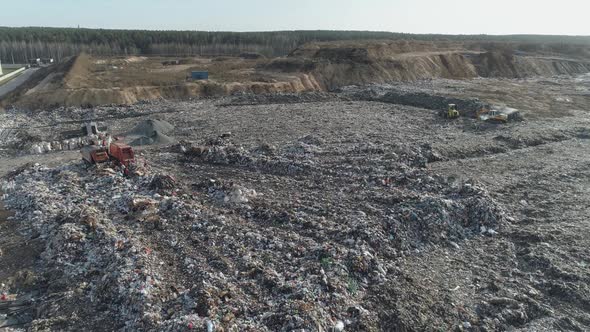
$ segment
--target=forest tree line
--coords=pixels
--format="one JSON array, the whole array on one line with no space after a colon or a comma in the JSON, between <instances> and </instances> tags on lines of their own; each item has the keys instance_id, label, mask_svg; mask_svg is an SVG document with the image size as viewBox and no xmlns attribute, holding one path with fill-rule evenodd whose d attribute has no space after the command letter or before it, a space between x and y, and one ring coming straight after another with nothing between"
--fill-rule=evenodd
<instances>
[{"instance_id":1,"label":"forest tree line","mask_svg":"<svg viewBox=\"0 0 590 332\"><path fill-rule=\"evenodd\" d=\"M407 39L429 41L437 40L529 43L558 45L556 47L568 47L572 45L590 45L590 37L578 36L513 35L507 36L473 35L425 35L383 32L353 31L288 31L266 32L224 32L178 31L116 30L76 28L50 28L36 27L18 28L0 27L0 60L5 63L25 63L32 58L51 57L58 61L81 52L98 55L171 55L175 56L204 55L237 55L243 52L256 52L268 56L283 56L304 43L316 41L359 40L369 39L408 40Z\"/></svg>"}]
</instances>

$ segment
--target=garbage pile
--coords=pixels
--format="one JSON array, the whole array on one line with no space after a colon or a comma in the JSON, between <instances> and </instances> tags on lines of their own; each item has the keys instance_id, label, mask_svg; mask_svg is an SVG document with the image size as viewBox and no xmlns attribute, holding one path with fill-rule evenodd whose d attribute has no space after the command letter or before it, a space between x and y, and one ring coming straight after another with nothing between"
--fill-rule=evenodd
<instances>
[{"instance_id":1,"label":"garbage pile","mask_svg":"<svg viewBox=\"0 0 590 332\"><path fill-rule=\"evenodd\" d=\"M316 92L290 93L255 94L242 94L229 97L222 101L223 106L261 105L268 104L297 104L301 103L324 102L339 100L341 100L341 97L331 93L321 92L314 91Z\"/></svg>"},{"instance_id":2,"label":"garbage pile","mask_svg":"<svg viewBox=\"0 0 590 332\"><path fill-rule=\"evenodd\" d=\"M474 235L479 234L494 235L497 228L503 221L504 213L490 196L479 186L469 183L465 183L459 188L445 188L438 196L432 193L416 194L401 190L388 199L401 202L393 206L392 213L388 218L389 233L391 234L393 246L401 251L421 247L421 244L455 243ZM409 243L407 239L414 239ZM432 179L424 177L427 181Z\"/></svg>"},{"instance_id":3,"label":"garbage pile","mask_svg":"<svg viewBox=\"0 0 590 332\"><path fill-rule=\"evenodd\" d=\"M386 224L378 226L391 236L385 239L392 247L403 251L438 243L461 240L477 234L486 234L502 225L505 213L481 186L469 182L458 184L442 176L430 173L427 168L428 163L444 159L428 144L419 145L359 143L348 149L340 149L336 152L325 152L322 139L310 135L279 148L266 144L247 149L226 138L217 138L196 145L184 141L181 150L186 162L196 169L203 164L232 166L259 172L265 176L282 176L324 178L342 186L341 177L347 187L355 183L369 194L359 200L373 200L377 205L382 204L384 209L382 217L388 220ZM229 189L222 183L213 181L208 184L198 184L208 192L219 193L221 200L228 196ZM340 156L338 161L331 160L329 165L323 158L324 154L331 155L335 153ZM349 157L360 154L373 156L356 159ZM374 240L378 238L375 234L368 236ZM288 220L298 219L289 215Z\"/></svg>"},{"instance_id":4,"label":"garbage pile","mask_svg":"<svg viewBox=\"0 0 590 332\"><path fill-rule=\"evenodd\" d=\"M464 99L445 96L439 92L435 93L431 90L421 89L417 87L411 90L408 86L386 85L371 85L367 87L352 86L342 88L339 92L353 100L374 101L411 106L428 109L437 110L446 110L449 104L455 104L460 111L465 112L469 112L472 116L482 109L490 109L491 105L482 101L477 98L472 98Z\"/></svg>"},{"instance_id":5,"label":"garbage pile","mask_svg":"<svg viewBox=\"0 0 590 332\"><path fill-rule=\"evenodd\" d=\"M96 140L96 136L90 136L86 137L81 137L58 141L54 141L46 142L48 141L35 142L30 144L29 153L32 154L40 154L58 151L77 150L84 146L91 145L92 139Z\"/></svg>"},{"instance_id":6,"label":"garbage pile","mask_svg":"<svg viewBox=\"0 0 590 332\"><path fill-rule=\"evenodd\" d=\"M69 329L90 330L99 327L106 330L209 331L352 331L380 329L379 303L374 303L371 296L399 276L397 262L417 250L455 243L472 236L493 236L504 221L504 212L482 187L474 183L457 183L429 171L425 165L438 157L431 147L353 142L351 146L333 148L321 137L309 135L283 146L262 143L251 148L231 141L231 134L222 136L192 144L184 142L175 150L179 159L166 158L187 167L187 174L152 173L149 168L139 175L127 177L116 171L86 169L80 161L52 169L37 165L24 168L2 180L5 206L15 211L23 233L45 240L45 250L41 256L37 273L48 288L40 290L35 299L39 303L53 294L68 294L64 300L40 311L32 325L59 329L54 322L66 322Z\"/></svg>"},{"instance_id":7,"label":"garbage pile","mask_svg":"<svg viewBox=\"0 0 590 332\"><path fill-rule=\"evenodd\" d=\"M442 96L425 93L401 93L397 91L391 91L382 96L378 101L389 103L405 105L429 109L436 110L445 109L450 104L456 104L458 109L469 112L473 114L482 109L491 107L490 105L475 98L469 99L462 99Z\"/></svg>"},{"instance_id":8,"label":"garbage pile","mask_svg":"<svg viewBox=\"0 0 590 332\"><path fill-rule=\"evenodd\" d=\"M53 169L47 169L37 164L3 181L2 189L5 193L5 205L17 212L16 219L25 221L21 228L32 237L38 236L46 241L46 246L41 258L43 269L40 274L45 275L50 286L48 293L76 291L75 303L69 303L72 311L77 306L101 307L101 315L119 318L112 320L113 328L126 327L133 330L145 328L152 325L153 316L160 317L162 309L157 303L171 291L161 286L162 272L165 267L158 258L150 254L150 247L133 231L137 226L160 227L165 221L160 219L160 213L176 207L179 201L177 197L162 196L149 190L150 185L165 182L156 176L128 178L114 172L103 172L97 175L96 170L87 170L80 162ZM182 218L185 214L174 212L174 218ZM61 303L61 308L67 308L68 304ZM190 211L193 218L196 212Z\"/></svg>"},{"instance_id":9,"label":"garbage pile","mask_svg":"<svg viewBox=\"0 0 590 332\"><path fill-rule=\"evenodd\" d=\"M8 128L0 128L0 155L6 154L7 155L11 154L14 152L23 151L27 144L27 141L31 138L27 132L23 130Z\"/></svg>"},{"instance_id":10,"label":"garbage pile","mask_svg":"<svg viewBox=\"0 0 590 332\"><path fill-rule=\"evenodd\" d=\"M278 175L310 174L314 164L313 157L309 152L315 148L317 151L317 146L303 142L298 142L283 148L283 153L277 153L276 147L264 144L255 147L249 150L236 144L229 139L219 137L200 144L186 143L182 148L185 156L188 161L196 161L219 165L233 165L256 170L269 172Z\"/></svg>"},{"instance_id":11,"label":"garbage pile","mask_svg":"<svg viewBox=\"0 0 590 332\"><path fill-rule=\"evenodd\" d=\"M27 142L31 137L25 127L27 123L26 117L21 115L15 116L7 111L6 113L0 113L0 156L7 155L12 155L26 148Z\"/></svg>"},{"instance_id":12,"label":"garbage pile","mask_svg":"<svg viewBox=\"0 0 590 332\"><path fill-rule=\"evenodd\" d=\"M70 107L62 107L52 110L40 110L35 112L11 109L0 115L0 155L41 154L58 151L76 150L88 144L94 137L64 137L63 133L77 124L99 118L106 120L120 118L123 112L127 117L148 116L159 111L151 107L152 103L138 104L126 107L116 106L104 106L90 109ZM151 119L138 124L133 133L136 145L163 144L173 143L174 141L171 137L167 136L173 128L168 122L156 120L152 127L150 127Z\"/></svg>"}]
</instances>

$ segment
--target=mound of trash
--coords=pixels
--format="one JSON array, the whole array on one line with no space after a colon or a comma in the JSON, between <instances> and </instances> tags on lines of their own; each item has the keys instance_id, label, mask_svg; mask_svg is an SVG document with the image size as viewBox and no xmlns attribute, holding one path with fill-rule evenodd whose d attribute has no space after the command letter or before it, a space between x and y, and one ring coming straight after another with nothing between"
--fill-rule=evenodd
<instances>
[{"instance_id":1,"label":"mound of trash","mask_svg":"<svg viewBox=\"0 0 590 332\"><path fill-rule=\"evenodd\" d=\"M458 183L433 173L424 165L437 154L428 146L413 147L360 143L334 151L323 137L309 135L279 147L264 143L253 147L245 147L230 140L231 135L224 135L196 144L183 143L171 153L178 153L187 174L150 173L149 168L129 178L116 171L88 169L79 161L56 168L30 165L2 180L5 206L16 212L15 219L23 233L43 241L45 248L35 271L47 286L39 289L32 305L24 309L37 313L31 325L55 329L90 330L94 329L179 331L192 329L212 331L377 330L380 325L378 303L373 303L370 294L398 277L396 261L417 251L443 245L459 246L462 240L474 236L493 236L504 222L505 213L484 188L473 182ZM50 301L56 294L68 294L59 302Z\"/></svg>"},{"instance_id":2,"label":"mound of trash","mask_svg":"<svg viewBox=\"0 0 590 332\"><path fill-rule=\"evenodd\" d=\"M272 175L307 176L314 175L328 178L343 177L351 181L395 188L384 193L369 191L369 199L387 206L387 222L379 226L384 232L392 234L390 239L382 239L393 247L402 250L451 241L458 241L480 233L492 232L503 222L504 212L481 186L471 183L456 184L442 176L429 173L426 167L428 163L441 160L441 156L428 144L417 146L404 145L396 147L395 152L387 152L388 148L374 144L359 144L354 149L339 151L344 156L369 153L387 156L387 160L365 160L371 165L349 167L344 162L342 166L324 165L320 156L323 151L323 138L309 135L279 149L266 143L248 149L237 144L227 137L218 137L196 145L185 142L181 149L188 164L197 164L228 165ZM219 183L206 187L209 191ZM372 234L373 239L379 238Z\"/></svg>"},{"instance_id":3,"label":"mound of trash","mask_svg":"<svg viewBox=\"0 0 590 332\"><path fill-rule=\"evenodd\" d=\"M149 119L141 122L135 126L132 130L128 132L128 135L138 135L151 136L154 132L158 132L164 134L170 133L175 127L166 121L154 119Z\"/></svg>"},{"instance_id":4,"label":"mound of trash","mask_svg":"<svg viewBox=\"0 0 590 332\"><path fill-rule=\"evenodd\" d=\"M45 294L39 294L38 298L42 303L44 296L50 297L50 292L57 293L77 289L76 293L60 304L62 310L73 312L83 315L100 307L100 314L94 315L95 320L105 325L96 325L111 330L121 329L124 325L131 329L143 329L149 326L152 316L161 316L161 306L152 307L162 296L161 280L164 270L160 259L150 254L150 246L134 234L133 225L125 220L134 220L150 227L160 227L164 221L159 218L160 209L165 205L168 209L178 202L177 198L158 195L148 188L162 187L170 188L170 181L158 175L132 178L128 178L114 172L95 173L87 171L83 165L76 163L50 170L37 164L23 170L2 183L2 188L7 194L5 202L10 208L16 210L16 220L26 220L23 231L34 237L40 236L46 244L41 260L42 271L51 286ZM84 323L68 316L56 318L69 320L68 327L76 326L83 330ZM107 316L119 317L111 321ZM27 187L35 182L34 189Z\"/></svg>"},{"instance_id":5,"label":"mound of trash","mask_svg":"<svg viewBox=\"0 0 590 332\"><path fill-rule=\"evenodd\" d=\"M302 103L325 102L339 100L340 97L331 93L315 91L309 91L311 92L293 93L283 92L264 94L260 94L246 93L229 97L221 104L224 106L259 105L270 104L297 104Z\"/></svg>"},{"instance_id":6,"label":"mound of trash","mask_svg":"<svg viewBox=\"0 0 590 332\"><path fill-rule=\"evenodd\" d=\"M483 109L490 109L491 105L476 98L456 98L434 93L430 90L417 88L411 89L394 85L371 85L366 87L356 86L349 86L338 90L353 100L372 101L411 106L416 107L434 110L446 110L449 104L455 104L459 110L470 114L474 116L477 112Z\"/></svg>"}]
</instances>

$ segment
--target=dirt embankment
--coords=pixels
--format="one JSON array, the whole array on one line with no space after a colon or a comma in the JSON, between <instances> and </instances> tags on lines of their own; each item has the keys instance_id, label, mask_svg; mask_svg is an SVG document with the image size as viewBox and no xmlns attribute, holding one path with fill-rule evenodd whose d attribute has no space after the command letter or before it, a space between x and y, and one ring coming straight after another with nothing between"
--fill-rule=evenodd
<instances>
[{"instance_id":1,"label":"dirt embankment","mask_svg":"<svg viewBox=\"0 0 590 332\"><path fill-rule=\"evenodd\" d=\"M132 104L142 100L171 99L229 95L239 93L252 93L257 94L321 90L320 86L307 74L288 74L258 73L252 68L256 66L256 60L226 59L189 59L191 63L180 66L165 66L157 59L144 60L111 58L107 59L96 58L82 53L59 66L44 69L43 74L38 76L17 92L3 101L3 105L15 105L20 108L29 109L38 109L62 106L93 106L109 104ZM188 72L203 68L210 71L211 79L207 81L193 81L185 79Z\"/></svg>"},{"instance_id":2,"label":"dirt embankment","mask_svg":"<svg viewBox=\"0 0 590 332\"><path fill-rule=\"evenodd\" d=\"M486 50L477 45L463 45L455 43L404 42L375 42L367 43L349 42L309 44L292 52L289 58L278 60L274 67L283 68L293 71L296 64L301 65L297 69L303 71L307 70L323 88L329 90L344 86L367 83L383 83L395 81L412 81L435 78L465 79L479 77L492 77L523 78L536 76L572 75L590 72L590 60L577 57L572 59L568 54L548 56L542 53L535 54L523 52L517 49L517 45L498 45L498 50Z\"/></svg>"},{"instance_id":3,"label":"dirt embankment","mask_svg":"<svg viewBox=\"0 0 590 332\"><path fill-rule=\"evenodd\" d=\"M108 104L132 104L142 100L168 99L228 95L243 93L296 93L308 91L330 91L344 86L405 81L413 81L436 78L467 79L478 77L493 77L522 78L536 76L572 75L590 72L590 62L587 49L566 50L561 55L552 50L526 48L526 52L518 45L490 45L464 44L452 42L373 41L365 42L310 43L295 50L287 58L267 59L218 58L198 58L182 59L182 66L164 65L166 59L150 58L96 58L83 54L43 74L4 102L28 109L46 108L54 106L94 106ZM208 70L211 78L207 81L194 81L185 79L190 70Z\"/></svg>"},{"instance_id":4,"label":"dirt embankment","mask_svg":"<svg viewBox=\"0 0 590 332\"><path fill-rule=\"evenodd\" d=\"M533 56L525 56L515 55L515 51L509 50L507 51L497 51L481 53L474 56L470 56L469 59L476 68L478 76L489 77L524 78L534 76L544 76L567 75L586 73L590 71L590 62L585 62L579 60L555 57Z\"/></svg>"},{"instance_id":5,"label":"dirt embankment","mask_svg":"<svg viewBox=\"0 0 590 332\"><path fill-rule=\"evenodd\" d=\"M17 105L24 108L32 109L59 106L78 106L87 107L112 104L119 105L129 105L144 100L171 99L181 99L193 97L224 96L242 92L258 94L290 92L301 92L319 89L306 76L289 82L282 82L270 84L258 83L253 84L237 83L225 84L213 83L188 83L175 85L97 88L60 89L54 92L46 91L29 95L18 101Z\"/></svg>"}]
</instances>

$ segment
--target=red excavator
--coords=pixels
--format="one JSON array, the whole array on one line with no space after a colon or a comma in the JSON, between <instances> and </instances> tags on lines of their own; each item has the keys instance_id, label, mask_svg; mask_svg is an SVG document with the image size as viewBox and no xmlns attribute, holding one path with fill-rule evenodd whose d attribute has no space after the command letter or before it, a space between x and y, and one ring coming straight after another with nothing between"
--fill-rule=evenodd
<instances>
[{"instance_id":1,"label":"red excavator","mask_svg":"<svg viewBox=\"0 0 590 332\"><path fill-rule=\"evenodd\" d=\"M101 146L93 145L83 147L80 151L82 155L83 160L91 164L95 164L107 162L110 158L105 147Z\"/></svg>"},{"instance_id":2,"label":"red excavator","mask_svg":"<svg viewBox=\"0 0 590 332\"><path fill-rule=\"evenodd\" d=\"M122 165L128 168L130 164L134 162L135 159L134 152L131 146L121 142L112 142L108 147L100 145L93 145L87 146L81 149L82 156L85 161L91 164L95 164L107 162L111 160L120 165Z\"/></svg>"},{"instance_id":3,"label":"red excavator","mask_svg":"<svg viewBox=\"0 0 590 332\"><path fill-rule=\"evenodd\" d=\"M130 164L134 162L135 159L134 152L131 146L121 142L114 142L110 144L109 153L112 159L124 166L128 168Z\"/></svg>"}]
</instances>

